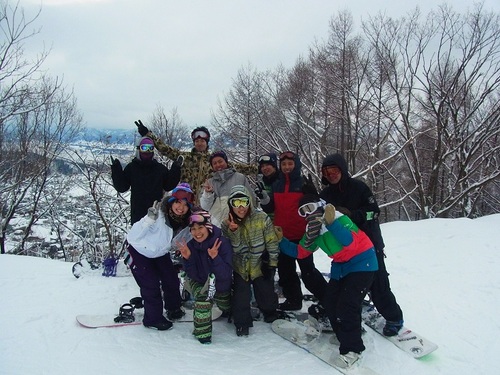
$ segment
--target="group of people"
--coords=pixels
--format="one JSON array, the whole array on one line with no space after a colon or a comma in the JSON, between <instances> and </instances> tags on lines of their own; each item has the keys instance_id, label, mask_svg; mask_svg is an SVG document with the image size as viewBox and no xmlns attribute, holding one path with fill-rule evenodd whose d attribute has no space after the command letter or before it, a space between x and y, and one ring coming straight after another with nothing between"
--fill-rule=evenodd
<instances>
[{"instance_id":1,"label":"group of people","mask_svg":"<svg viewBox=\"0 0 500 375\"><path fill-rule=\"evenodd\" d=\"M380 210L370 189L365 183L349 175L346 160L339 154L328 155L322 162L322 183L327 186L319 193L310 178L302 176L300 156L291 151L260 155L257 165L232 164L224 151L209 152L210 133L204 126L192 130L193 149L189 152L181 151L165 144L145 127L140 120L135 123L142 138L138 141L136 158L123 169L117 158L112 161L112 179L117 192L131 191L131 228L127 236L132 272L139 287L145 310L143 326L164 330L172 328L172 321L183 317L177 273L171 260L170 251L175 248L182 258L183 271L187 274L186 285L194 301L194 336L203 344L210 343L212 338L211 312L214 302L225 316L232 317L238 336L247 336L252 325L251 304L252 295L266 322L270 323L279 318L279 310L301 310L303 298L301 283L316 297L327 316L338 340L339 347L338 366L348 367L357 361L365 348L361 336L361 306L367 293L386 320L384 335L396 335L403 324L403 314L391 290L384 260L384 245L378 220ZM315 268L313 254L317 249L323 250L332 260L329 281ZM174 161L170 170L154 159L154 148ZM273 285L276 269L285 300L280 304ZM252 189L246 175L258 175L256 187ZM300 269L300 279L296 269L297 262Z\"/></svg>"}]
</instances>

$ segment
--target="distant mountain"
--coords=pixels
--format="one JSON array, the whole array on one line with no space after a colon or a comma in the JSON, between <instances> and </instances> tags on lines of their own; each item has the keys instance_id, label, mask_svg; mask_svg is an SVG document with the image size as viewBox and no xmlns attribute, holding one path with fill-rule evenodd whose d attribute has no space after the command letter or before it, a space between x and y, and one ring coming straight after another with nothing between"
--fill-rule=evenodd
<instances>
[{"instance_id":1,"label":"distant mountain","mask_svg":"<svg viewBox=\"0 0 500 375\"><path fill-rule=\"evenodd\" d=\"M94 142L99 141L104 143L121 144L134 144L135 140L139 135L135 129L105 129L85 128L76 136L75 142L82 141L90 142Z\"/></svg>"}]
</instances>

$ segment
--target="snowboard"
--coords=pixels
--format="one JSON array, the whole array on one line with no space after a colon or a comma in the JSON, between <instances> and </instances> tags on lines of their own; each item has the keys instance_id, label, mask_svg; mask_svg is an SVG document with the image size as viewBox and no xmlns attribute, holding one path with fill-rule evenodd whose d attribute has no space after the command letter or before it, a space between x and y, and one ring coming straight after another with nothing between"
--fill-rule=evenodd
<instances>
[{"instance_id":1,"label":"snowboard","mask_svg":"<svg viewBox=\"0 0 500 375\"><path fill-rule=\"evenodd\" d=\"M347 369L335 365L334 360L339 354L338 346L334 345L329 342L331 335L322 333L317 321L312 317L304 322L298 321L291 321L280 319L274 321L271 326L274 333L303 349L313 355L342 373L348 375L378 375L374 371L357 363Z\"/></svg>"},{"instance_id":2,"label":"snowboard","mask_svg":"<svg viewBox=\"0 0 500 375\"><path fill-rule=\"evenodd\" d=\"M142 325L143 313L143 309L138 310L136 309L134 313L135 321L126 323L124 322L115 322L114 319L118 314L87 315L77 315L76 318L77 322L82 326L88 328L117 327L138 325ZM173 321L174 323L183 322L193 322L193 309L184 308L185 314L181 319L177 319ZM212 320L216 320L222 315L222 311L218 307L214 306L212 309Z\"/></svg>"},{"instance_id":3,"label":"snowboard","mask_svg":"<svg viewBox=\"0 0 500 375\"><path fill-rule=\"evenodd\" d=\"M386 339L390 341L400 349L415 358L420 358L433 352L439 347L436 344L432 342L415 332L404 326L400 330L398 335L389 337L383 335L383 328L385 324L385 320L372 304L368 303L364 303L362 309L362 319L365 324L374 330Z\"/></svg>"}]
</instances>

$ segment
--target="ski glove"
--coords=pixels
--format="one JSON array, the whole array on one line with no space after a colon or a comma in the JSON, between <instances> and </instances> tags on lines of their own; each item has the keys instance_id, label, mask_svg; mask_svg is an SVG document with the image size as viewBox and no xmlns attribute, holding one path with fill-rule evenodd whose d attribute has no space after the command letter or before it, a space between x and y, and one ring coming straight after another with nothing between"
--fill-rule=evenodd
<instances>
[{"instance_id":1,"label":"ski glove","mask_svg":"<svg viewBox=\"0 0 500 375\"><path fill-rule=\"evenodd\" d=\"M138 120L134 122L137 127L138 127L138 131L141 136L143 136L143 137L147 135L149 131L147 127L143 125L143 124L141 120Z\"/></svg>"},{"instance_id":2,"label":"ski glove","mask_svg":"<svg viewBox=\"0 0 500 375\"><path fill-rule=\"evenodd\" d=\"M305 247L309 247L313 244L315 240L320 234L321 229L323 222L323 212L318 211L307 216L306 220L307 222L305 235L306 237L304 244Z\"/></svg>"},{"instance_id":3,"label":"ski glove","mask_svg":"<svg viewBox=\"0 0 500 375\"><path fill-rule=\"evenodd\" d=\"M156 221L158 217L158 211L160 204L161 203L155 200L152 206L148 210L147 216L154 221Z\"/></svg>"},{"instance_id":4,"label":"ski glove","mask_svg":"<svg viewBox=\"0 0 500 375\"><path fill-rule=\"evenodd\" d=\"M114 169L122 169L122 167L119 159L115 158L114 158L110 155L111 164L111 168Z\"/></svg>"},{"instance_id":5,"label":"ski glove","mask_svg":"<svg viewBox=\"0 0 500 375\"><path fill-rule=\"evenodd\" d=\"M318 193L317 190L312 180L312 176L309 173L307 178L304 178L304 182L302 186L302 190L303 194L309 194L316 195L317 197Z\"/></svg>"},{"instance_id":6,"label":"ski glove","mask_svg":"<svg viewBox=\"0 0 500 375\"><path fill-rule=\"evenodd\" d=\"M174 165L180 168L183 166L184 160L184 156L180 155L179 155L175 161L173 162L173 166Z\"/></svg>"},{"instance_id":7,"label":"ski glove","mask_svg":"<svg viewBox=\"0 0 500 375\"><path fill-rule=\"evenodd\" d=\"M260 202L262 205L266 205L270 202L270 198L266 190L265 189L263 182L257 182L256 187L254 191L256 196L259 198Z\"/></svg>"}]
</instances>

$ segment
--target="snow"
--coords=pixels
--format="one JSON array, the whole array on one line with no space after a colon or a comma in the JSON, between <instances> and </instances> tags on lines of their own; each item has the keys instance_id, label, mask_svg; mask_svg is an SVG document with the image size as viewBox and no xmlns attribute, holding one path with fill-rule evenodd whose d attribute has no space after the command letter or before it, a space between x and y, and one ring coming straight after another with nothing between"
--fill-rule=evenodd
<instances>
[{"instance_id":1,"label":"snow","mask_svg":"<svg viewBox=\"0 0 500 375\"><path fill-rule=\"evenodd\" d=\"M0 323L0 374L18 375L33 374L181 374L274 374L336 374L335 370L299 348L272 333L269 324L256 321L247 338L237 337L233 325L223 321L215 321L212 345L201 345L191 335L192 323L176 323L172 330L162 332L146 329L142 325L118 328L87 329L79 326L75 320L76 314L116 314L120 305L139 293L133 277L84 276L79 279L74 278L71 271L72 264L46 259L0 254L0 288L2 295L2 319ZM440 346L437 351L419 360L414 359L368 328L364 338L367 349L364 353L363 364L384 375L399 374L498 374L497 354L500 350L500 325L496 316L500 285L499 259L500 249L500 213L476 219L432 219L413 222L393 222L382 225L392 288L404 312L406 325ZM320 271L329 271L329 259L319 253L314 257Z\"/></svg>"}]
</instances>

